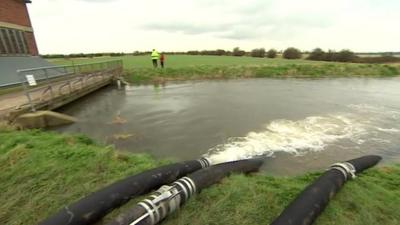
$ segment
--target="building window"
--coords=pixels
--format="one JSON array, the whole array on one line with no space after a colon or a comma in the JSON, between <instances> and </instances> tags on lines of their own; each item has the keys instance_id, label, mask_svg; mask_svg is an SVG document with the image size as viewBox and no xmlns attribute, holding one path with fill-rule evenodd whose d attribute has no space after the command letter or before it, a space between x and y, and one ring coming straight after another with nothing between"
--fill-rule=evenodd
<instances>
[{"instance_id":1,"label":"building window","mask_svg":"<svg viewBox=\"0 0 400 225\"><path fill-rule=\"evenodd\" d=\"M5 53L3 54L11 54L11 44L9 39L7 30L5 29L0 29L1 41L3 42L5 49Z\"/></svg>"},{"instance_id":2,"label":"building window","mask_svg":"<svg viewBox=\"0 0 400 225\"><path fill-rule=\"evenodd\" d=\"M19 49L18 48L18 47L15 34L14 30L10 29L6 30L8 31L8 34L10 38L12 51L11 53L16 54L17 54Z\"/></svg>"},{"instance_id":3,"label":"building window","mask_svg":"<svg viewBox=\"0 0 400 225\"><path fill-rule=\"evenodd\" d=\"M28 54L28 50L24 34L24 32L19 30L13 29L4 28L0 28L0 54L3 55L24 55Z\"/></svg>"},{"instance_id":4,"label":"building window","mask_svg":"<svg viewBox=\"0 0 400 225\"><path fill-rule=\"evenodd\" d=\"M27 50L25 38L23 32L19 31L16 32L16 37L17 41L20 51L21 54L28 54L28 51Z\"/></svg>"},{"instance_id":5,"label":"building window","mask_svg":"<svg viewBox=\"0 0 400 225\"><path fill-rule=\"evenodd\" d=\"M7 53L6 46L6 45L3 38L2 37L2 33L0 30L0 56L1 54L5 54Z\"/></svg>"}]
</instances>

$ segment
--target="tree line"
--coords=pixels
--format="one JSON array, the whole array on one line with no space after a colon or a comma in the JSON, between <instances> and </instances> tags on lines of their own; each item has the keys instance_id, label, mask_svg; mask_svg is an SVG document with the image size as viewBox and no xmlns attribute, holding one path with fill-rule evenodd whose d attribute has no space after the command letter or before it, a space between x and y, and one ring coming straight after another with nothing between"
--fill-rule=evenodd
<instances>
[{"instance_id":1,"label":"tree line","mask_svg":"<svg viewBox=\"0 0 400 225\"><path fill-rule=\"evenodd\" d=\"M286 59L301 59L305 54L305 59L309 60L320 61L348 62L361 63L377 63L400 62L400 58L395 56L394 53L379 53L374 53L369 56L360 57L351 50L345 49L337 52L333 50L324 51L320 48L316 48L310 52L303 52L295 47L290 47L282 51L278 51L272 48L267 51L265 48L256 48L248 52L243 50L236 46L231 52L223 49L209 50L192 50L185 52L163 52L168 55L181 54L190 55L202 55L225 56L237 56L235 57L248 56L262 58L275 58L279 55ZM112 53L86 53L69 54L65 55L61 54L55 54L41 55L45 58L88 58L108 56L115 57L130 55L136 56L143 55L147 55L151 53L150 51L141 52L139 51L135 51L131 53L116 52Z\"/></svg>"},{"instance_id":2,"label":"tree line","mask_svg":"<svg viewBox=\"0 0 400 225\"><path fill-rule=\"evenodd\" d=\"M238 47L235 47L231 52L229 51L219 50L189 51L185 54L194 55L216 55L239 56L247 56L263 58L276 58L278 54L282 55L282 58L289 59L301 59L305 54L305 59L309 60L320 61L348 62L361 63L381 63L400 62L400 58L395 56L395 53L374 53L367 57L361 57L352 51L347 49L342 50L337 52L333 50L330 50L326 52L320 48L316 48L310 52L303 52L297 48L291 47L288 48L283 51L278 51L274 49L271 49L267 51L263 48L258 48L254 49L249 52L242 50Z\"/></svg>"},{"instance_id":3,"label":"tree line","mask_svg":"<svg viewBox=\"0 0 400 225\"><path fill-rule=\"evenodd\" d=\"M316 48L312 51L311 51L306 59L310 60L321 61L347 62L360 63L383 63L400 62L400 58L395 56L394 53L382 53L379 55L367 56L361 57L355 53L350 50L346 49L342 50L338 52L331 50L330 50L326 52L324 51L320 48Z\"/></svg>"},{"instance_id":4,"label":"tree line","mask_svg":"<svg viewBox=\"0 0 400 225\"><path fill-rule=\"evenodd\" d=\"M264 57L273 58L277 57L278 53L275 49L271 49L267 51L263 48L255 49L250 52L245 52L247 51L241 50L238 46L231 51L222 49L212 50L192 50L184 52L164 52L165 54L170 55L202 55L225 56L243 56ZM85 58L102 57L107 56L116 57L130 55L136 56L143 55L147 55L151 53L150 51L146 51L142 52L138 51L135 51L131 53L116 52L112 53L84 53L62 54L42 54L41 56L44 58Z\"/></svg>"}]
</instances>

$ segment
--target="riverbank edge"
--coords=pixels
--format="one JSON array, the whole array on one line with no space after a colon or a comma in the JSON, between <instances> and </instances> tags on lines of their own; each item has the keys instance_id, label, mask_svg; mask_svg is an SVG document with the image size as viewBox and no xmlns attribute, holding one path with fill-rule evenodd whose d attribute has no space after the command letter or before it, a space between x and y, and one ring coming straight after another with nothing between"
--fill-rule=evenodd
<instances>
[{"instance_id":1,"label":"riverbank edge","mask_svg":"<svg viewBox=\"0 0 400 225\"><path fill-rule=\"evenodd\" d=\"M122 76L129 82L135 84L160 83L168 81L196 80L217 79L259 78L328 78L351 77L393 77L400 76L400 65L374 64L337 63L324 63L322 64L298 64L276 65L249 65L227 66L210 66L206 65L171 68L147 68L125 69Z\"/></svg>"},{"instance_id":2,"label":"riverbank edge","mask_svg":"<svg viewBox=\"0 0 400 225\"><path fill-rule=\"evenodd\" d=\"M287 64L275 64L272 60L269 64L226 65L205 65L187 66L159 68L155 69L154 68L140 67L133 69L124 69L122 76L127 81L132 84L158 84L170 81L203 80L251 78L325 78L358 77L369 77L373 78L388 77L393 77L400 76L400 64L370 64L350 63L328 62L318 62L317 64L313 61L295 62ZM0 89L0 96L19 91L21 92L22 86L15 86L13 87Z\"/></svg>"},{"instance_id":3,"label":"riverbank edge","mask_svg":"<svg viewBox=\"0 0 400 225\"><path fill-rule=\"evenodd\" d=\"M127 154L116 151L113 147L96 144L90 139L81 135L69 135L37 130L29 130L17 131L3 124L0 128L0 200L0 224L35 224L64 206L104 186L129 175L172 162L172 160L157 160L146 154ZM302 189L318 177L322 173L318 172L291 177L276 177L266 174L236 175L226 178L222 182L207 189L191 200L177 213L166 220L163 224L269 224ZM319 225L336 224L398 224L400 220L400 212L396 209L400 201L400 164L370 169L356 179L349 182L332 201L328 207L315 224ZM122 210L118 209L110 215L114 215Z\"/></svg>"}]
</instances>

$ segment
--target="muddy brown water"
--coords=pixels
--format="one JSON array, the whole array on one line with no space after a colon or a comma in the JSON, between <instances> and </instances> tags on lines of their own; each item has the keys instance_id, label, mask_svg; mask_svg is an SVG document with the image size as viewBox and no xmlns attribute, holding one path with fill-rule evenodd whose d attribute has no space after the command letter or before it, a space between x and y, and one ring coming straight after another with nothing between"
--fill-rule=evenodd
<instances>
[{"instance_id":1,"label":"muddy brown water","mask_svg":"<svg viewBox=\"0 0 400 225\"><path fill-rule=\"evenodd\" d=\"M101 143L110 144L123 151L138 153L148 153L158 158L171 158L177 160L194 159L206 154L214 163L264 155L267 159L262 171L277 175L287 175L300 174L304 172L324 169L332 163L368 154L377 154L384 157L383 164L400 163L400 78L379 79L357 78L343 78L338 79L249 79L171 83L163 86L129 86L119 91L116 87L108 87L63 108L61 112L77 117L80 121L75 124L55 129L60 132L85 134Z\"/></svg>"}]
</instances>

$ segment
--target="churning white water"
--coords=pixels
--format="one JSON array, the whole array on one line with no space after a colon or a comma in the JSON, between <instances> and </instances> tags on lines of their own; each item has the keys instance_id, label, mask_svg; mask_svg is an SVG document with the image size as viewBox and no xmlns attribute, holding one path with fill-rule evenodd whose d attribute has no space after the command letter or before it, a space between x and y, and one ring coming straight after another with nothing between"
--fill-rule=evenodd
<instances>
[{"instance_id":1,"label":"churning white water","mask_svg":"<svg viewBox=\"0 0 400 225\"><path fill-rule=\"evenodd\" d=\"M368 105L348 105L349 112L317 116L312 116L298 121L284 120L275 120L265 125L265 129L255 132L250 132L244 137L239 137L229 138L226 143L218 145L210 149L205 156L211 160L213 164L229 161L250 158L258 156L272 156L277 152L284 152L296 155L302 155L312 151L323 151L327 146L336 142L346 140L350 146L355 148L367 141L374 142L386 143L390 142L390 138L386 139L383 137L400 134L400 126L396 122L400 117L400 112L383 107L376 107Z\"/></svg>"}]
</instances>

